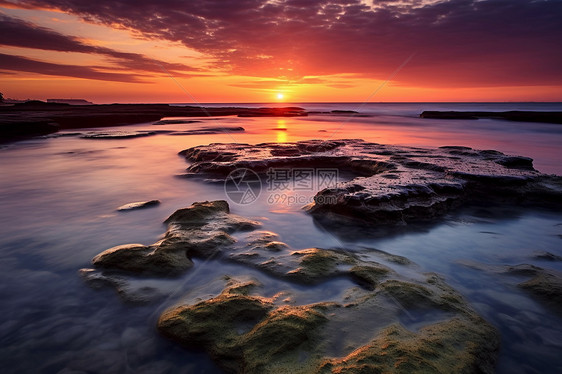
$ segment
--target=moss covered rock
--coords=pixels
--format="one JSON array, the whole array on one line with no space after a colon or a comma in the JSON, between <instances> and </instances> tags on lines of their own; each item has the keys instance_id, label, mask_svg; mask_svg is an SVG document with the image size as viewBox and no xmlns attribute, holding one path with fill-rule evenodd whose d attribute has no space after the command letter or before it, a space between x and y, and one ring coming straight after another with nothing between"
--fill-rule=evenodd
<instances>
[{"instance_id":1,"label":"moss covered rock","mask_svg":"<svg viewBox=\"0 0 562 374\"><path fill-rule=\"evenodd\" d=\"M236 241L229 233L241 230L251 230L260 226L259 222L235 215L230 213L228 203L222 200L214 201L196 202L189 207L175 211L165 222L169 225L163 239L151 245L133 244L120 245L109 249L93 258L93 265L100 268L120 270L141 273L164 274L175 275L183 272L193 266L191 258L196 257L208 258L216 256Z\"/></svg>"},{"instance_id":2,"label":"moss covered rock","mask_svg":"<svg viewBox=\"0 0 562 374\"><path fill-rule=\"evenodd\" d=\"M226 370L230 372L260 373L267 372L298 372L300 367L308 365L298 359L301 352L312 352L318 338L317 329L328 320L324 313L332 306L328 304L274 307L271 299L249 294L257 283L247 282L230 285L217 297L191 305L175 307L163 313L158 322L158 329L166 336L188 347L203 348ZM312 354L306 361L315 362Z\"/></svg>"},{"instance_id":3,"label":"moss covered rock","mask_svg":"<svg viewBox=\"0 0 562 374\"><path fill-rule=\"evenodd\" d=\"M480 317L450 288L437 276L430 274L426 278L433 281L425 285L406 282L387 282L377 285L377 292L364 291L351 307L343 308L339 303L327 302L305 305L277 305L276 297L268 298L256 295L258 283L232 280L219 296L193 304L174 307L163 313L158 323L159 330L166 336L188 347L205 349L223 369L229 372L242 373L378 373L492 373L499 344L499 336L496 330ZM358 315L368 315L369 311L393 310L398 314L421 307L449 312L443 315L443 321L427 325L414 332L395 322L380 331L373 331L371 340L342 357L331 357L326 351L341 337L333 327L342 324L366 324L363 320L352 319ZM390 292L404 304L399 308L387 302L383 292ZM458 296L458 300L449 299L452 293Z\"/></svg>"},{"instance_id":4,"label":"moss covered rock","mask_svg":"<svg viewBox=\"0 0 562 374\"><path fill-rule=\"evenodd\" d=\"M287 276L305 283L308 283L316 281L320 279L336 275L340 272L337 265L346 264L350 265L354 263L351 257L334 251L317 248L310 248L298 251L294 251L291 255L298 261L298 267L288 272L287 271Z\"/></svg>"},{"instance_id":5,"label":"moss covered rock","mask_svg":"<svg viewBox=\"0 0 562 374\"><path fill-rule=\"evenodd\" d=\"M349 272L353 280L354 280L360 285L368 289L373 290L386 275L392 271L388 268L379 264L370 264L368 265L357 265L352 267Z\"/></svg>"},{"instance_id":6,"label":"moss covered rock","mask_svg":"<svg viewBox=\"0 0 562 374\"><path fill-rule=\"evenodd\" d=\"M328 373L370 374L375 373L441 373L445 374L454 373L493 373L495 358L499 344L499 339L493 328L483 321L473 320L462 318L454 318L450 320L424 327L418 332L412 332L399 325L393 325L387 328L377 335L375 339L343 358L325 360L318 372L323 374Z\"/></svg>"},{"instance_id":7,"label":"moss covered rock","mask_svg":"<svg viewBox=\"0 0 562 374\"><path fill-rule=\"evenodd\" d=\"M141 244L128 244L114 247L107 250L94 257L92 261L93 265L101 268L114 269L142 273L165 274L176 275L192 267L193 263L185 254L183 251L171 250L159 250L159 246L145 246Z\"/></svg>"},{"instance_id":8,"label":"moss covered rock","mask_svg":"<svg viewBox=\"0 0 562 374\"><path fill-rule=\"evenodd\" d=\"M461 264L471 268L492 273L513 275L530 277L529 279L517 284L518 287L526 291L545 305L562 312L562 273L556 270L543 268L529 264L507 265L491 265L465 261Z\"/></svg>"},{"instance_id":9,"label":"moss covered rock","mask_svg":"<svg viewBox=\"0 0 562 374\"><path fill-rule=\"evenodd\" d=\"M111 248L94 258L94 266L104 269L165 275L181 273L193 265L191 258L224 258L249 265L283 280L303 284L313 284L322 293L328 289L318 284L338 277L351 279L356 285L339 278L337 283L347 289L313 296L321 302L304 305L303 299L310 301L301 285L282 288L273 297L268 289L265 297L258 281L227 278L217 279L212 294L226 283L222 292L213 298L201 291L192 291L189 300L164 312L158 322L158 329L164 335L191 349L204 350L227 372L242 373L314 373L491 372L499 343L497 331L477 315L460 295L435 274L413 274L417 268L406 259L376 250L360 253L342 249L312 248L293 250L274 233L262 231L243 236L234 232L258 227L259 223L230 213L225 201L197 203L176 212L167 219L168 229L163 239L149 246L134 244ZM108 272L99 276L94 270L83 271L84 279L93 285L108 284L124 292L132 292L123 273ZM408 330L404 317L421 314L428 317L426 322L415 321L417 331ZM532 281L526 286L545 294L550 292L542 278ZM538 275L537 268L528 266L514 269L519 275ZM143 300L159 297L155 290L146 289L136 297ZM407 276L392 269L409 267ZM391 268L371 259L393 264Z\"/></svg>"}]
</instances>

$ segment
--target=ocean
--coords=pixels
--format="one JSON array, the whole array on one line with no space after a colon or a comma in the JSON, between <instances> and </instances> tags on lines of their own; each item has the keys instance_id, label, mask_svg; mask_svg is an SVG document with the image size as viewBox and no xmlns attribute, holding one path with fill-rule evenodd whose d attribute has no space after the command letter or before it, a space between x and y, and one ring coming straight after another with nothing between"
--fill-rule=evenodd
<instances>
[{"instance_id":1,"label":"ocean","mask_svg":"<svg viewBox=\"0 0 562 374\"><path fill-rule=\"evenodd\" d=\"M494 150L533 158L535 168L541 172L562 175L562 125L492 120L438 120L418 118L423 110L501 111L516 110L562 111L562 103L301 103L225 104L205 103L204 106L298 106L317 113L307 117L259 118L218 117L197 119L200 123L157 126L147 123L113 128L76 130L2 145L0 151L2 174L0 181L0 316L0 362L4 373L69 373L75 371L114 373L221 373L219 369L205 353L188 351L158 335L155 326L160 313L220 276L244 274L259 278L268 294L287 288L301 295L300 303L332 300L351 284L343 279L308 288L286 283L244 266L216 261L195 261L197 270L175 279L132 278L130 282L160 289L167 297L150 305L125 304L111 288L92 289L78 276L78 269L90 267L91 258L111 246L128 243L152 244L166 231L163 222L171 213L196 201L225 199L224 186L181 177L188 165L177 152L196 145L221 142L232 143L290 142L311 139L359 138L376 143L428 147L452 145ZM562 272L562 262L549 262L532 257L536 251L546 251L562 257L562 212L545 209L474 207L447 216L442 222L397 235L370 238L339 235L316 225L300 207L315 194L308 191L298 202L268 201L265 195L252 204L230 206L234 213L264 221L264 229L279 233L280 239L294 248L345 248L369 257L368 247L410 258L424 272L437 272L469 301L470 305L501 331L502 337L497 373L553 373L562 371L562 318L515 286L522 278L488 274L462 265L466 261L507 265L526 263ZM207 126L242 126L245 132L184 136L164 134L128 139L86 139L72 133L93 131L182 130ZM116 208L128 202L161 199L158 207L130 212L116 212ZM329 114L332 110L356 110L361 115ZM420 321L402 321L414 330Z\"/></svg>"}]
</instances>

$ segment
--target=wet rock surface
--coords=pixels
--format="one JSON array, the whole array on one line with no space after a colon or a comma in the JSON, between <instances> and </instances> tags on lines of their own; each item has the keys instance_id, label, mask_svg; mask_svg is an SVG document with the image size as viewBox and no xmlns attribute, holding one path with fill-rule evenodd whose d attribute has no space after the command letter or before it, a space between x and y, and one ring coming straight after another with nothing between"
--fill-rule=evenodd
<instances>
[{"instance_id":1,"label":"wet rock surface","mask_svg":"<svg viewBox=\"0 0 562 374\"><path fill-rule=\"evenodd\" d=\"M18 118L18 116L13 116L7 115L0 119L0 143L27 137L44 135L48 134L55 133L59 130L59 125L50 119L36 118Z\"/></svg>"},{"instance_id":2,"label":"wet rock surface","mask_svg":"<svg viewBox=\"0 0 562 374\"><path fill-rule=\"evenodd\" d=\"M145 137L155 135L163 132L161 131L120 131L113 130L109 131L92 131L81 134L80 137L86 139L127 139L132 138Z\"/></svg>"},{"instance_id":3,"label":"wet rock surface","mask_svg":"<svg viewBox=\"0 0 562 374\"><path fill-rule=\"evenodd\" d=\"M347 139L329 141L311 140L292 143L232 144L214 144L189 148L179 153L192 163L187 170L187 176L200 176L215 180L223 180L232 171L239 168L247 168L262 174L271 168L335 168L357 176L352 180L318 192L313 203L305 208L322 224L334 227L344 224L391 225L433 220L465 204L474 202L550 206L559 206L562 199L562 177L546 175L534 170L531 158L506 155L500 152L491 150L475 150L467 147L449 146L433 149L391 146L365 142L361 140Z\"/></svg>"},{"instance_id":4,"label":"wet rock surface","mask_svg":"<svg viewBox=\"0 0 562 374\"><path fill-rule=\"evenodd\" d=\"M169 119L167 120L162 120L154 122L153 125L159 126L160 125L166 125L181 124L185 124L200 123L203 121L195 120L175 119Z\"/></svg>"},{"instance_id":5,"label":"wet rock surface","mask_svg":"<svg viewBox=\"0 0 562 374\"><path fill-rule=\"evenodd\" d=\"M128 302L150 302L162 296L158 289L135 286L130 276L170 277L196 270L200 259L226 264L251 267L252 277L221 277L221 287L210 292L194 290L160 315L158 330L165 336L193 350L203 349L226 372L263 373L306 373L437 372L492 373L499 347L499 333L472 309L464 299L437 274L423 273L406 258L373 249L362 252L356 248L291 248L275 232L259 231L261 222L231 214L227 201L200 202L176 211L166 220L167 230L162 239L152 245L132 244L110 248L93 259L94 269L81 270L84 281L93 286L110 285ZM292 143L234 144L215 144L190 148L181 152L190 163L187 175L221 181L234 169L249 168L263 176L270 168L313 167L340 168L352 174L351 180L318 192L314 203L306 208L317 219L338 226L344 223L353 226L384 226L433 220L471 202L559 206L562 188L561 177L545 175L533 169L531 159L492 151L453 146L430 149L388 146L351 139L324 142L317 140ZM562 283L558 273L529 265L482 267L486 271L521 277L516 286L559 311ZM330 282L344 282L345 290L312 300L299 296L306 288L330 287ZM283 284L273 292L262 285L260 278ZM540 254L544 260L558 260L549 254Z\"/></svg>"},{"instance_id":6,"label":"wet rock surface","mask_svg":"<svg viewBox=\"0 0 562 374\"><path fill-rule=\"evenodd\" d=\"M299 350L310 350L319 340L318 329L328 320L324 313L334 306L324 303L302 306L290 306L274 307L273 299L250 294L258 284L256 281L242 282L231 280L223 292L216 297L193 305L187 305L170 309L161 316L158 322L158 328L165 335L189 347L203 347L227 372L284 372L298 367Z\"/></svg>"},{"instance_id":7,"label":"wet rock surface","mask_svg":"<svg viewBox=\"0 0 562 374\"><path fill-rule=\"evenodd\" d=\"M150 200L148 201L135 202L131 203L125 204L117 208L118 211L127 211L152 207L156 206L160 204L160 200Z\"/></svg>"},{"instance_id":8,"label":"wet rock surface","mask_svg":"<svg viewBox=\"0 0 562 374\"><path fill-rule=\"evenodd\" d=\"M243 230L250 230L259 226L258 222L230 214L228 204L224 201L207 202L195 203L189 207L177 211L165 220L168 227L163 239L151 245L133 244L120 245L106 250L95 257L92 261L93 265L102 269L109 269L140 273L168 275L177 275L194 266L191 257L201 257L206 258L214 256L219 252L221 247L234 243L235 239L230 236L232 232Z\"/></svg>"},{"instance_id":9,"label":"wet rock surface","mask_svg":"<svg viewBox=\"0 0 562 374\"><path fill-rule=\"evenodd\" d=\"M410 372L414 371L449 372L492 372L499 344L498 332L473 311L459 294L434 273L420 273L416 265L404 258L372 249L370 259L363 258L359 253L341 248L328 249L314 248L295 250L285 243L273 232L258 230L260 222L231 214L227 202L219 201L197 203L173 213L166 221L168 229L163 239L153 245L131 244L110 248L94 258L93 263L96 269L81 269L82 278L93 287L112 286L127 302L146 303L163 297L158 290L147 287L135 287L130 278L131 273L165 277L186 271L195 266L191 258L203 258L243 264L291 284L304 285L317 285L346 278L350 285L343 294L325 297L323 301L308 303L299 302L299 287L290 287L268 295L257 278L225 276L215 281L221 284L222 291L214 294L199 290L164 312L158 322L158 329L165 336L191 349L204 349L226 372L265 373ZM414 328L401 324L404 317L419 315L433 316Z\"/></svg>"},{"instance_id":10,"label":"wet rock surface","mask_svg":"<svg viewBox=\"0 0 562 374\"><path fill-rule=\"evenodd\" d=\"M149 304L160 300L165 296L161 291L154 287L146 286L138 286L131 283L131 279L127 278L120 274L109 272L100 272L93 269L79 269L79 274L87 285L94 289L101 289L107 287L113 287L123 301L130 304L138 304L136 305Z\"/></svg>"},{"instance_id":11,"label":"wet rock surface","mask_svg":"<svg viewBox=\"0 0 562 374\"><path fill-rule=\"evenodd\" d=\"M185 304L173 307L163 313L158 322L158 329L164 335L189 348L204 348L222 368L229 372L260 373L331 373L346 372L353 373L376 372L473 372L492 373L500 340L495 329L475 314L457 293L447 286L435 274L427 274L423 282L388 280L373 290L351 289L345 300L329 301L303 305L292 304L282 292L267 298L260 294L260 283L254 280L229 279L223 291L217 296L192 304ZM442 315L444 320L427 324L417 331L406 328L398 322L398 316L409 311L414 312L420 308ZM375 322L355 319L359 316L371 316L375 311L380 321ZM347 331L350 325L362 330L361 337ZM340 344L345 340L345 347L334 354L333 347ZM388 282L392 282L391 286L383 287Z\"/></svg>"},{"instance_id":12,"label":"wet rock surface","mask_svg":"<svg viewBox=\"0 0 562 374\"><path fill-rule=\"evenodd\" d=\"M202 135L219 134L224 133L243 132L246 130L242 127L214 126L216 127L211 126L195 129L179 131L170 132L169 135Z\"/></svg>"},{"instance_id":13,"label":"wet rock surface","mask_svg":"<svg viewBox=\"0 0 562 374\"><path fill-rule=\"evenodd\" d=\"M491 273L516 276L527 278L526 280L517 283L516 286L528 292L540 302L549 307L562 312L562 273L552 269L548 269L529 264L507 265L491 265L474 262L465 261L461 264L471 268Z\"/></svg>"},{"instance_id":14,"label":"wet rock surface","mask_svg":"<svg viewBox=\"0 0 562 374\"><path fill-rule=\"evenodd\" d=\"M536 259L550 261L554 262L561 261L562 261L562 256L559 256L555 254L545 251L535 251L533 257Z\"/></svg>"},{"instance_id":15,"label":"wet rock surface","mask_svg":"<svg viewBox=\"0 0 562 374\"><path fill-rule=\"evenodd\" d=\"M356 350L347 356L339 359L326 360L318 372L323 373L381 373L385 372L404 373L493 373L494 367L489 354L497 349L497 340L492 338L486 328L476 329L471 325L478 321L468 321L457 317L448 321L424 327L417 332L410 331L399 325L392 325L377 335L374 340Z\"/></svg>"}]
</instances>

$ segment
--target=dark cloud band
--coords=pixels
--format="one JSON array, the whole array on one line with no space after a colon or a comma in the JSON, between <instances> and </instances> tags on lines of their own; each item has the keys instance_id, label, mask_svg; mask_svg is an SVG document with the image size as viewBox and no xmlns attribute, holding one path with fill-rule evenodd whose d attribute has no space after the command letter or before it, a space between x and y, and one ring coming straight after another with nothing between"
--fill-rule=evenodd
<instances>
[{"instance_id":1,"label":"dark cloud band","mask_svg":"<svg viewBox=\"0 0 562 374\"><path fill-rule=\"evenodd\" d=\"M74 52L101 55L109 59L113 66L105 69L133 71L136 75L140 72L163 74L172 74L176 76L186 76L186 72L193 72L199 70L183 64L163 62L137 53L120 52L109 48L89 45L74 37L61 34L49 29L41 27L19 19L0 14L0 45L65 52ZM123 73L102 73L93 67L82 67L76 66L70 70L74 76L79 76L81 72L91 79L102 79L107 76L110 80L131 81L138 81L138 79L126 78L131 76ZM59 71L63 73L68 71L70 65L60 65L61 69L54 69L55 65L44 62L34 61L21 56L21 60L26 62L23 66L32 66L39 71ZM11 66L11 69L17 70L19 65L9 63L9 61L2 61L1 66ZM58 74L47 73L52 76ZM93 75L100 78L91 78ZM67 77L68 74L61 74ZM15 61L12 57L11 62Z\"/></svg>"},{"instance_id":2,"label":"dark cloud band","mask_svg":"<svg viewBox=\"0 0 562 374\"><path fill-rule=\"evenodd\" d=\"M410 85L439 87L450 86L551 85L562 84L562 50L559 46L561 38L559 16L562 12L562 2L557 0L510 0L376 1L372 7L357 0L246 0L235 1L125 0L73 0L25 1L11 0L11 4L58 9L80 16L89 21L110 25L116 25L136 31L145 37L177 41L213 57L217 67L241 75L295 79L310 76L350 73L383 80L413 52L417 55L395 79Z\"/></svg>"}]
</instances>

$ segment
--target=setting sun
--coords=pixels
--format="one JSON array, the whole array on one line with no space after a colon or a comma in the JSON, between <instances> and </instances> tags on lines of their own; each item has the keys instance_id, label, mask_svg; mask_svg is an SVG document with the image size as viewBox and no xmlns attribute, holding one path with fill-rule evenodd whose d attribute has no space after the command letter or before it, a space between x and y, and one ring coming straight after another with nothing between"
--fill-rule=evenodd
<instances>
[{"instance_id":1,"label":"setting sun","mask_svg":"<svg viewBox=\"0 0 562 374\"><path fill-rule=\"evenodd\" d=\"M284 94L282 93L278 93L277 92L276 97L278 100L283 100L284 98Z\"/></svg>"}]
</instances>

